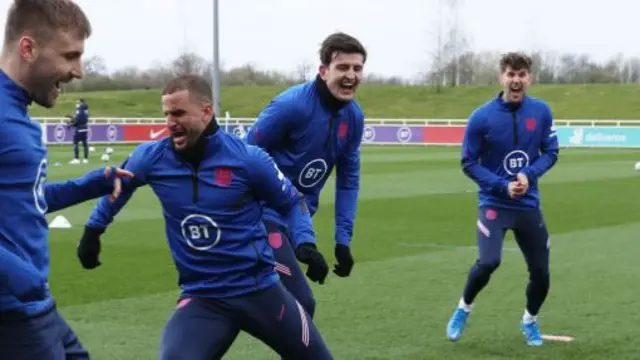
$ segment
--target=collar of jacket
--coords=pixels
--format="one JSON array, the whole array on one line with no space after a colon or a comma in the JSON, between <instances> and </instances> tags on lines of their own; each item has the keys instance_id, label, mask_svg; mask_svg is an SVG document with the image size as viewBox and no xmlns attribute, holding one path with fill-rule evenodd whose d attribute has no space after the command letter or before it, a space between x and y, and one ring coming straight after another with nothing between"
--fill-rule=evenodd
<instances>
[{"instance_id":1,"label":"collar of jacket","mask_svg":"<svg viewBox=\"0 0 640 360\"><path fill-rule=\"evenodd\" d=\"M218 132L220 127L214 115L209 123L194 145L194 146L180 151L175 149L173 141L171 141L171 145L172 149L188 162L192 164L196 168L197 168L203 156L208 142L210 138Z\"/></svg>"},{"instance_id":2,"label":"collar of jacket","mask_svg":"<svg viewBox=\"0 0 640 360\"><path fill-rule=\"evenodd\" d=\"M327 86L326 82L317 74L314 84L321 101L329 110L337 112L342 108L349 103L338 99L332 95L330 91Z\"/></svg>"},{"instance_id":3,"label":"collar of jacket","mask_svg":"<svg viewBox=\"0 0 640 360\"><path fill-rule=\"evenodd\" d=\"M6 95L15 101L26 112L27 108L32 102L32 98L29 92L23 88L19 85L12 79L2 70L0 70L0 87Z\"/></svg>"},{"instance_id":4,"label":"collar of jacket","mask_svg":"<svg viewBox=\"0 0 640 360\"><path fill-rule=\"evenodd\" d=\"M504 100L504 91L500 91L497 96L496 100L502 109L510 112L514 112L518 110L527 100L528 96L524 95L521 102L517 103L511 103Z\"/></svg>"}]
</instances>

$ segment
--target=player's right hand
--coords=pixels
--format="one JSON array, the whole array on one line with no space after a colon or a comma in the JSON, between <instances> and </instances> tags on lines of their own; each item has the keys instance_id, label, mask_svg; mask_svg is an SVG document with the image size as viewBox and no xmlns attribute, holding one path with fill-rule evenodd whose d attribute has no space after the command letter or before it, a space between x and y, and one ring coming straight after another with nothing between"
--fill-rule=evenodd
<instances>
[{"instance_id":1,"label":"player's right hand","mask_svg":"<svg viewBox=\"0 0 640 360\"><path fill-rule=\"evenodd\" d=\"M524 195L526 191L526 189L524 185L518 181L513 181L508 183L508 193L511 198L516 198L516 197Z\"/></svg>"},{"instance_id":2,"label":"player's right hand","mask_svg":"<svg viewBox=\"0 0 640 360\"><path fill-rule=\"evenodd\" d=\"M104 230L86 226L77 249L77 255L84 269L94 269L102 264L99 260L99 256L101 249L100 237Z\"/></svg>"},{"instance_id":3,"label":"player's right hand","mask_svg":"<svg viewBox=\"0 0 640 360\"><path fill-rule=\"evenodd\" d=\"M296 258L301 262L308 265L306 274L309 279L320 284L324 284L324 283L329 271L329 267L325 259L314 244L306 243L302 243L295 251Z\"/></svg>"}]
</instances>

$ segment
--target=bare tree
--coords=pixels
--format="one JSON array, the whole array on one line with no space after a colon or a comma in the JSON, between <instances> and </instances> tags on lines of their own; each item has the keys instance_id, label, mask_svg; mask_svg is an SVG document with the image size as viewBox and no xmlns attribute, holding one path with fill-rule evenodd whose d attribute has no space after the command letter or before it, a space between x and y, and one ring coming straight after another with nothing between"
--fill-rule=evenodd
<instances>
[{"instance_id":1,"label":"bare tree","mask_svg":"<svg viewBox=\"0 0 640 360\"><path fill-rule=\"evenodd\" d=\"M310 61L306 60L303 61L303 62L299 64L296 68L296 73L295 77L297 77L298 81L303 82L309 80L313 66L313 65Z\"/></svg>"},{"instance_id":2,"label":"bare tree","mask_svg":"<svg viewBox=\"0 0 640 360\"><path fill-rule=\"evenodd\" d=\"M104 59L100 56L94 55L90 57L83 60L83 68L85 76L92 76L107 75L107 68Z\"/></svg>"},{"instance_id":3,"label":"bare tree","mask_svg":"<svg viewBox=\"0 0 640 360\"><path fill-rule=\"evenodd\" d=\"M172 69L175 75L189 74L193 74L204 75L207 70L207 63L205 59L196 54L192 52L182 52L172 63Z\"/></svg>"},{"instance_id":4,"label":"bare tree","mask_svg":"<svg viewBox=\"0 0 640 360\"><path fill-rule=\"evenodd\" d=\"M469 61L468 44L468 39L466 38L459 21L459 9L462 4L462 0L439 0L438 7L439 7L438 16L437 27L435 31L436 43L435 49L432 53L432 60L431 69L427 76L427 82L434 84L437 92L442 91L442 87L446 84L453 87L459 85L461 76L460 65L461 57L465 56Z\"/></svg>"},{"instance_id":5,"label":"bare tree","mask_svg":"<svg viewBox=\"0 0 640 360\"><path fill-rule=\"evenodd\" d=\"M436 92L441 92L444 81L444 64L446 63L444 42L443 38L444 24L444 0L439 0L438 5L438 20L432 34L435 35L435 48L430 52L431 58L431 66L425 77L425 82L429 84L435 85Z\"/></svg>"}]
</instances>

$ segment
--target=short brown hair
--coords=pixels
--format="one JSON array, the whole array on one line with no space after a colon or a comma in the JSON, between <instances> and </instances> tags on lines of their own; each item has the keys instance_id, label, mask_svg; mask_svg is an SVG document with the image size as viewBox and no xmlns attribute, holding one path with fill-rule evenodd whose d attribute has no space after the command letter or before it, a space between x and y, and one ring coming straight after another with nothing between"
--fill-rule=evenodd
<instances>
[{"instance_id":1,"label":"short brown hair","mask_svg":"<svg viewBox=\"0 0 640 360\"><path fill-rule=\"evenodd\" d=\"M60 30L75 31L80 36L86 39L91 35L92 29L88 18L82 9L72 0L14 0L8 12L5 27L5 44L16 40L23 35L27 34L42 42L49 40L54 32Z\"/></svg>"},{"instance_id":2,"label":"short brown hair","mask_svg":"<svg viewBox=\"0 0 640 360\"><path fill-rule=\"evenodd\" d=\"M201 76L190 74L185 74L173 78L167 83L162 91L162 95L169 95L184 90L188 91L191 95L196 97L200 101L212 103L212 88L208 80Z\"/></svg>"},{"instance_id":3,"label":"short brown hair","mask_svg":"<svg viewBox=\"0 0 640 360\"><path fill-rule=\"evenodd\" d=\"M366 62L367 54L366 50L362 44L355 38L347 34L339 32L330 35L323 41L319 52L320 60L323 65L329 65L336 53L340 53L355 54L353 53L361 54Z\"/></svg>"},{"instance_id":4,"label":"short brown hair","mask_svg":"<svg viewBox=\"0 0 640 360\"><path fill-rule=\"evenodd\" d=\"M523 53L519 52L510 52L505 54L501 57L500 64L500 71L503 72L509 67L514 70L518 71L521 70L525 70L530 71L532 66L532 59L527 55Z\"/></svg>"}]
</instances>

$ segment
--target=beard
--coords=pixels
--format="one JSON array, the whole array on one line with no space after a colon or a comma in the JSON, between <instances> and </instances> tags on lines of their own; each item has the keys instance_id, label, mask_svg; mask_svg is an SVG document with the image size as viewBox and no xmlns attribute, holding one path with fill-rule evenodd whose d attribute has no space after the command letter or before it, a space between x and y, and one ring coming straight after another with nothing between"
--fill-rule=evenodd
<instances>
[{"instance_id":1,"label":"beard","mask_svg":"<svg viewBox=\"0 0 640 360\"><path fill-rule=\"evenodd\" d=\"M25 83L25 85L33 101L44 108L53 108L60 93L59 83L61 82L58 76L49 74L52 72L44 71L44 67L40 61L36 61L29 70L29 75Z\"/></svg>"}]
</instances>

